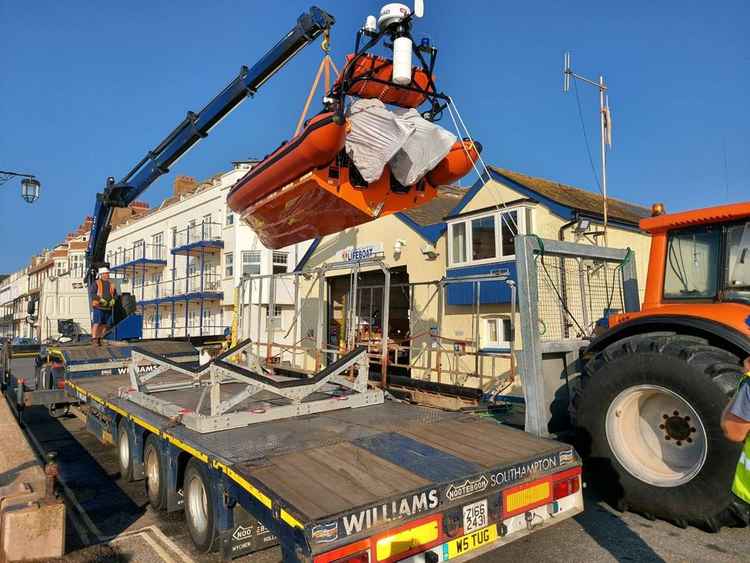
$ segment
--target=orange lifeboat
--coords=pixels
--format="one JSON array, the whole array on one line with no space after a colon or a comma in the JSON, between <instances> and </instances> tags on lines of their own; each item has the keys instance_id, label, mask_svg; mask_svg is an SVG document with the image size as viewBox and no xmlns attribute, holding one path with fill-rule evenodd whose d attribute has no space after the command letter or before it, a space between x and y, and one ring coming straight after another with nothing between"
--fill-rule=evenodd
<instances>
[{"instance_id":1,"label":"orange lifeboat","mask_svg":"<svg viewBox=\"0 0 750 563\"><path fill-rule=\"evenodd\" d=\"M342 167L335 162L329 166L313 170L292 182L276 190L242 210L232 207L253 229L266 247L276 249L298 242L331 234L365 223L374 219L423 205L432 200L438 192L425 178L413 186L403 187L394 179L388 165L379 179L368 184L356 178L357 174L346 161Z\"/></svg>"},{"instance_id":2,"label":"orange lifeboat","mask_svg":"<svg viewBox=\"0 0 750 563\"><path fill-rule=\"evenodd\" d=\"M435 186L449 185L457 181L469 173L478 159L482 149L481 144L466 139L458 141L452 146L450 151L427 176L428 181Z\"/></svg>"},{"instance_id":3,"label":"orange lifeboat","mask_svg":"<svg viewBox=\"0 0 750 563\"><path fill-rule=\"evenodd\" d=\"M353 54L346 57L346 66L336 82L334 88L341 88L345 75L350 85L347 89L346 94L365 98L378 99L386 104L391 104L406 108L415 108L422 104L427 98L427 94L433 92L430 77L423 69L415 67L412 70L412 81L409 90L390 81L393 71L393 64L391 60L371 54L362 55L352 64Z\"/></svg>"},{"instance_id":4,"label":"orange lifeboat","mask_svg":"<svg viewBox=\"0 0 750 563\"><path fill-rule=\"evenodd\" d=\"M299 178L313 169L329 165L344 146L346 133L346 125L344 119L333 112L324 112L312 118L301 132L276 150L248 172L230 191L227 202L234 211L240 213L263 197Z\"/></svg>"},{"instance_id":5,"label":"orange lifeboat","mask_svg":"<svg viewBox=\"0 0 750 563\"><path fill-rule=\"evenodd\" d=\"M368 184L361 179L353 166L343 154L333 157L328 165L310 170L285 185L263 186L264 196L254 197L262 191L255 186L252 172L239 181L230 194L229 204L254 230L263 244L268 248L277 249L288 245L342 231L378 218L426 204L437 195L437 187L455 182L471 170L481 151L481 145L465 140L456 142L449 152L427 176L412 186L402 186L395 179L387 165L379 179Z\"/></svg>"}]
</instances>

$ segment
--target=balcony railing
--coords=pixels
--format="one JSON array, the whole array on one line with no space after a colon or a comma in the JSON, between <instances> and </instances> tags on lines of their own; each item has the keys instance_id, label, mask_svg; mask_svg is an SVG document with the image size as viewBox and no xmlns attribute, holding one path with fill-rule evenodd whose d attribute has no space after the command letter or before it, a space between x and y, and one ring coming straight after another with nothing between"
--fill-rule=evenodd
<instances>
[{"instance_id":1,"label":"balcony railing","mask_svg":"<svg viewBox=\"0 0 750 563\"><path fill-rule=\"evenodd\" d=\"M174 239L174 248L179 248L199 244L197 243L220 242L222 239L222 224L214 222L204 221L197 224L189 225L184 229L175 232Z\"/></svg>"},{"instance_id":2,"label":"balcony railing","mask_svg":"<svg viewBox=\"0 0 750 563\"><path fill-rule=\"evenodd\" d=\"M158 328L151 326L144 326L143 331L144 338L162 338L188 336L219 336L224 335L229 327L225 325L205 324L191 323L186 327L184 323L176 324L173 328L167 319Z\"/></svg>"},{"instance_id":3,"label":"balcony railing","mask_svg":"<svg viewBox=\"0 0 750 563\"><path fill-rule=\"evenodd\" d=\"M144 284L143 286L134 286L133 293L137 300L143 302L153 301L162 299L177 298L190 294L203 293L218 293L222 291L222 279L218 274L210 273L204 273L203 276L196 274L185 277Z\"/></svg>"},{"instance_id":4,"label":"balcony railing","mask_svg":"<svg viewBox=\"0 0 750 563\"><path fill-rule=\"evenodd\" d=\"M149 244L138 244L130 248L113 251L107 254L107 258L110 264L110 268L123 268L140 263L161 263L166 264L166 250L163 245Z\"/></svg>"}]
</instances>

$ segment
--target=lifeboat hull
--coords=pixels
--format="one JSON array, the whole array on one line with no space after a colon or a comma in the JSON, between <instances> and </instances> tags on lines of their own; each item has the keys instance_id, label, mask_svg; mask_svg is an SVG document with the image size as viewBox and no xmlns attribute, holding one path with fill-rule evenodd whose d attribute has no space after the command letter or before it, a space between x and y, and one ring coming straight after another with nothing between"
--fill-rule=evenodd
<instances>
[{"instance_id":1,"label":"lifeboat hull","mask_svg":"<svg viewBox=\"0 0 750 563\"><path fill-rule=\"evenodd\" d=\"M442 186L452 184L470 172L478 159L481 151L481 144L466 140L458 140L451 148L449 152L427 176L429 183L435 186Z\"/></svg>"},{"instance_id":2,"label":"lifeboat hull","mask_svg":"<svg viewBox=\"0 0 750 563\"><path fill-rule=\"evenodd\" d=\"M315 170L271 194L244 210L242 217L253 229L265 246L273 249L339 232L384 216L423 205L435 197L437 189L424 180L404 193L391 191L390 171L387 166L381 178L362 189L350 184L348 168L333 169L327 167Z\"/></svg>"},{"instance_id":3,"label":"lifeboat hull","mask_svg":"<svg viewBox=\"0 0 750 563\"><path fill-rule=\"evenodd\" d=\"M232 210L242 214L244 210L266 196L316 168L328 165L345 145L346 125L343 119L339 119L333 112L326 112L313 117L302 131L253 168L231 189L227 199L228 204Z\"/></svg>"},{"instance_id":4,"label":"lifeboat hull","mask_svg":"<svg viewBox=\"0 0 750 563\"><path fill-rule=\"evenodd\" d=\"M391 60L369 54L361 57L355 62L352 75L353 83L346 93L363 98L375 98L386 104L391 104L406 108L416 108L427 99L425 94L403 88L391 82L393 69L393 65ZM425 91L431 91L429 76L424 70L414 67L412 71L412 80L411 87ZM343 72L335 84L339 87L342 80ZM353 55L349 54L347 58L347 66L351 62ZM367 78L374 78L387 84L372 80Z\"/></svg>"}]
</instances>

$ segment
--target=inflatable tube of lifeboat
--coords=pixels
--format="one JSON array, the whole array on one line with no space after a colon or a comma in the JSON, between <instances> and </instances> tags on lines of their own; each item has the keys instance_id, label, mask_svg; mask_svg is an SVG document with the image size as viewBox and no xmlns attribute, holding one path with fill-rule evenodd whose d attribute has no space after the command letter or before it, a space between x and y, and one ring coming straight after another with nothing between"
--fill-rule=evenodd
<instances>
[{"instance_id":1,"label":"inflatable tube of lifeboat","mask_svg":"<svg viewBox=\"0 0 750 563\"><path fill-rule=\"evenodd\" d=\"M265 196L299 178L311 170L325 166L332 162L344 146L346 133L346 124L343 117L332 112L324 112L312 118L300 133L284 144L249 171L244 177L240 179L230 191L227 200L228 204L233 211L240 213Z\"/></svg>"},{"instance_id":2,"label":"inflatable tube of lifeboat","mask_svg":"<svg viewBox=\"0 0 750 563\"><path fill-rule=\"evenodd\" d=\"M352 64L353 55L349 54L346 59L346 66L334 86L340 88L344 75L348 75L351 69L350 87L345 94L366 98L378 99L386 104L391 104L406 108L416 108L426 100L426 95L416 91L406 89L391 82L393 68L393 64L391 60L370 54L363 55ZM428 74L420 68L414 67L412 71L412 78L411 87L427 92L432 92ZM355 65L353 69L348 68L351 64Z\"/></svg>"}]
</instances>

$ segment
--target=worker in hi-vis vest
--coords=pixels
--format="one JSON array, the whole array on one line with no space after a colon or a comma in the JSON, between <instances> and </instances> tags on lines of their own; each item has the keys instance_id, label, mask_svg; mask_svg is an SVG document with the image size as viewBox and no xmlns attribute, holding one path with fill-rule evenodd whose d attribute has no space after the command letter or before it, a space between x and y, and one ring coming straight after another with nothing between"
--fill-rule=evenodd
<instances>
[{"instance_id":1,"label":"worker in hi-vis vest","mask_svg":"<svg viewBox=\"0 0 750 563\"><path fill-rule=\"evenodd\" d=\"M744 373L734 397L722 414L721 426L727 439L734 442L744 442L743 450L738 462L732 488L732 492L746 503L750 504L750 379L750 357L744 360Z\"/></svg>"},{"instance_id":2,"label":"worker in hi-vis vest","mask_svg":"<svg viewBox=\"0 0 750 563\"><path fill-rule=\"evenodd\" d=\"M113 283L109 280L109 269L105 267L101 267L98 271L98 277L93 287L91 298L93 312L92 337L95 341L97 345L101 345L101 341L106 332L113 325L113 315L116 299L116 290Z\"/></svg>"}]
</instances>

